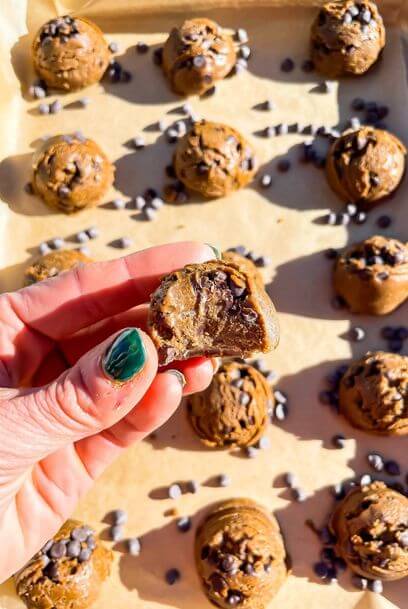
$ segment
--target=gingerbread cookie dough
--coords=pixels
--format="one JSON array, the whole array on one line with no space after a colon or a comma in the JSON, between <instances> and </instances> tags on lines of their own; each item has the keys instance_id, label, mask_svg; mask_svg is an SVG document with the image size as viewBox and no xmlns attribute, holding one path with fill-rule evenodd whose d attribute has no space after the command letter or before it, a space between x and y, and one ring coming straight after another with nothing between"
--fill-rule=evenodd
<instances>
[{"instance_id":1,"label":"gingerbread cookie dough","mask_svg":"<svg viewBox=\"0 0 408 609\"><path fill-rule=\"evenodd\" d=\"M371 127L365 126L357 130L347 132L335 140L328 153L326 164L326 174L330 187L346 202L358 203L361 207L369 209L394 192L402 180L405 170L406 148L398 138L389 132Z\"/></svg>"},{"instance_id":2,"label":"gingerbread cookie dough","mask_svg":"<svg viewBox=\"0 0 408 609\"><path fill-rule=\"evenodd\" d=\"M163 70L174 92L184 96L196 94L201 95L230 73L236 62L236 52L231 35L225 33L219 25L210 19L202 18L186 20L180 27L173 28L163 48Z\"/></svg>"},{"instance_id":3,"label":"gingerbread cookie dough","mask_svg":"<svg viewBox=\"0 0 408 609\"><path fill-rule=\"evenodd\" d=\"M397 580L408 576L408 498L396 491L389 488L382 482L376 482L361 488L357 488L351 491L335 510L331 520L331 528L337 540L336 549L338 554L354 572L364 577L386 581Z\"/></svg>"},{"instance_id":4,"label":"gingerbread cookie dough","mask_svg":"<svg viewBox=\"0 0 408 609\"><path fill-rule=\"evenodd\" d=\"M199 193L206 198L215 198L224 196L247 185L253 177L256 169L256 161L254 152L251 146L240 133L231 127L223 124L203 120L194 124L190 131L178 142L174 159L174 167L177 177L187 188Z\"/></svg>"},{"instance_id":5,"label":"gingerbread cookie dough","mask_svg":"<svg viewBox=\"0 0 408 609\"><path fill-rule=\"evenodd\" d=\"M385 44L385 31L382 18L375 4L368 0L342 0L329 2L321 8L312 26L311 37L311 53L314 64L320 72L331 78L335 78L345 75L361 75L368 71L373 64L377 61Z\"/></svg>"},{"instance_id":6,"label":"gingerbread cookie dough","mask_svg":"<svg viewBox=\"0 0 408 609\"><path fill-rule=\"evenodd\" d=\"M197 570L205 593L211 602L221 608L239 607L254 609L264 609L276 594L287 576L286 555L284 544L278 523L263 507L249 499L233 499L221 503L208 515L197 531L195 543L195 553Z\"/></svg>"},{"instance_id":7,"label":"gingerbread cookie dough","mask_svg":"<svg viewBox=\"0 0 408 609\"><path fill-rule=\"evenodd\" d=\"M335 264L333 277L335 291L345 302L353 313L359 313L375 315L384 315L393 311L408 298L408 245L397 240L381 236L374 236L360 243L352 245L343 254L339 256Z\"/></svg>"},{"instance_id":8,"label":"gingerbread cookie dough","mask_svg":"<svg viewBox=\"0 0 408 609\"><path fill-rule=\"evenodd\" d=\"M378 352L367 353L363 358L352 363L341 380L339 391L339 402L340 412L346 416L353 426L369 432L384 435L408 435L408 357L392 353Z\"/></svg>"},{"instance_id":9,"label":"gingerbread cookie dough","mask_svg":"<svg viewBox=\"0 0 408 609\"><path fill-rule=\"evenodd\" d=\"M99 81L104 74L110 60L110 51L101 31L95 24L84 18L74 18L67 15L50 20L41 27L34 39L32 47L32 52L34 67L40 78L44 80L48 87L68 91L77 90Z\"/></svg>"},{"instance_id":10,"label":"gingerbread cookie dough","mask_svg":"<svg viewBox=\"0 0 408 609\"><path fill-rule=\"evenodd\" d=\"M262 374L251 365L239 362L232 361L223 363L214 376L211 384L204 392L192 395L187 403L188 417L194 430L203 443L212 448L229 448L235 446L245 447L256 443L264 432L273 406L273 396L269 385Z\"/></svg>"},{"instance_id":11,"label":"gingerbread cookie dough","mask_svg":"<svg viewBox=\"0 0 408 609\"><path fill-rule=\"evenodd\" d=\"M275 348L279 340L279 328L274 307L263 287L249 275L245 274L236 266L220 260L213 260L205 263L188 265L182 269L165 276L151 298L149 314L149 325L152 338L158 350L160 364L164 365L176 360L183 360L196 356L226 356L249 357L258 352L267 352Z\"/></svg>"},{"instance_id":12,"label":"gingerbread cookie dough","mask_svg":"<svg viewBox=\"0 0 408 609\"><path fill-rule=\"evenodd\" d=\"M32 185L35 193L39 195L49 207L68 214L97 205L112 185L114 174L114 168L102 150L93 140L76 136L61 135L48 139L42 148L34 155L33 164L33 178Z\"/></svg>"},{"instance_id":13,"label":"gingerbread cookie dough","mask_svg":"<svg viewBox=\"0 0 408 609\"><path fill-rule=\"evenodd\" d=\"M40 257L24 271L25 285L30 285L58 275L63 272L67 271L81 264L92 262L93 260L78 250L61 250L51 252Z\"/></svg>"},{"instance_id":14,"label":"gingerbread cookie dough","mask_svg":"<svg viewBox=\"0 0 408 609\"><path fill-rule=\"evenodd\" d=\"M88 609L95 601L99 595L102 583L109 576L112 559L112 552L106 548L96 536L92 528L74 520L68 520L54 537L29 562L25 567L14 576L17 593L29 609Z\"/></svg>"},{"instance_id":15,"label":"gingerbread cookie dough","mask_svg":"<svg viewBox=\"0 0 408 609\"><path fill-rule=\"evenodd\" d=\"M256 266L253 261L237 252L233 250L227 250L222 253L222 259L229 263L235 264L241 270L245 273L252 276L264 286L264 281L262 276L259 270Z\"/></svg>"}]
</instances>

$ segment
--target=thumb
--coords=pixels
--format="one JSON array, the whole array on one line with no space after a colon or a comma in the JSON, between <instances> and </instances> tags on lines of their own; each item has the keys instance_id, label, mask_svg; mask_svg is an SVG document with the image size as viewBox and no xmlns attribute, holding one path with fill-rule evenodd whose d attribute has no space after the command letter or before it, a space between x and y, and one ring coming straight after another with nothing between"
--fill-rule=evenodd
<instances>
[{"instance_id":1,"label":"thumb","mask_svg":"<svg viewBox=\"0 0 408 609\"><path fill-rule=\"evenodd\" d=\"M80 358L76 364L47 386L21 391L10 398L10 392L0 394L0 459L2 474L16 475L47 455L71 443L99 432L111 426L126 415L141 399L148 389L157 373L157 354L151 339L143 332L135 328L127 328L106 340Z\"/></svg>"}]
</instances>

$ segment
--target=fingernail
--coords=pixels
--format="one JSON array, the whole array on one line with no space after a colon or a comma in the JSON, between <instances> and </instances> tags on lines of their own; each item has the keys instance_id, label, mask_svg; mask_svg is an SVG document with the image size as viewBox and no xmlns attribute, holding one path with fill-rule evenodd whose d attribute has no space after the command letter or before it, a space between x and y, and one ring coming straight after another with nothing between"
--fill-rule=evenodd
<instances>
[{"instance_id":1,"label":"fingernail","mask_svg":"<svg viewBox=\"0 0 408 609\"><path fill-rule=\"evenodd\" d=\"M121 333L114 341L105 354L102 360L102 367L106 375L113 380L120 382L126 382L142 371L145 365L147 357L145 347L139 331L134 328L128 328Z\"/></svg>"},{"instance_id":2,"label":"fingernail","mask_svg":"<svg viewBox=\"0 0 408 609\"><path fill-rule=\"evenodd\" d=\"M211 360L213 368L213 374L216 374L219 369L220 368L222 359L219 357L213 357Z\"/></svg>"},{"instance_id":3,"label":"fingernail","mask_svg":"<svg viewBox=\"0 0 408 609\"><path fill-rule=\"evenodd\" d=\"M216 247L210 244L206 243L207 246L210 247L214 254L215 258L219 260L221 259L221 255L220 250Z\"/></svg>"},{"instance_id":4,"label":"fingernail","mask_svg":"<svg viewBox=\"0 0 408 609\"><path fill-rule=\"evenodd\" d=\"M184 388L186 384L186 380L185 377L179 370L175 369L168 369L167 372L174 375L176 377L180 384L182 388Z\"/></svg>"}]
</instances>

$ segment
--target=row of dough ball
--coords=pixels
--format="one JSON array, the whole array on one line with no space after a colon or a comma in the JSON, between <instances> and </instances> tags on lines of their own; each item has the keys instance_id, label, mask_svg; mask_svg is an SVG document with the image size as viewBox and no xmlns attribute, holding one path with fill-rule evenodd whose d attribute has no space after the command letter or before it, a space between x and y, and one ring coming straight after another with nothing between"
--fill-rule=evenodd
<instances>
[{"instance_id":1,"label":"row of dough ball","mask_svg":"<svg viewBox=\"0 0 408 609\"><path fill-rule=\"evenodd\" d=\"M198 526L195 537L195 558L196 568L205 594L213 604L223 609L233 606L245 609L264 609L280 589L290 571L283 537L277 520L266 508L249 498L224 501L211 508ZM336 540L335 551L355 573L367 578L388 581L401 579L408 576L408 498L380 481L363 487L355 487L338 505L331 516L330 529ZM87 525L71 520L66 522L57 534L15 576L16 590L29 609L43 609L48 606L57 609L88 609L98 597L102 584L111 572L112 553Z\"/></svg>"},{"instance_id":2,"label":"row of dough ball","mask_svg":"<svg viewBox=\"0 0 408 609\"><path fill-rule=\"evenodd\" d=\"M368 0L348 0L344 2L328 2L320 10L311 28L311 57L317 69L333 78L347 74L359 75L365 73L377 60L385 44L385 31L382 19L375 4ZM68 91L77 90L99 81L103 77L111 58L109 47L100 29L88 19L68 16L62 16L51 20L43 25L35 36L32 47L33 63L37 73L49 87ZM162 55L162 67L172 89L180 95L202 94L231 72L237 60L237 51L232 36L211 19L198 18L185 21L181 26L172 29L164 45Z\"/></svg>"},{"instance_id":3,"label":"row of dough ball","mask_svg":"<svg viewBox=\"0 0 408 609\"><path fill-rule=\"evenodd\" d=\"M34 155L32 189L52 208L68 214L99 204L114 182L114 167L100 147L93 141L77 135L59 135L47 140ZM336 140L329 151L326 167L326 174L330 186L344 201L358 203L361 208L371 208L393 193L399 185L404 174L406 150L403 144L391 133L370 127L363 127L359 130L346 133ZM237 130L224 124L202 120L193 124L188 133L178 141L173 161L176 176L186 188L208 198L222 197L245 186L252 180L258 165L253 147Z\"/></svg>"}]
</instances>

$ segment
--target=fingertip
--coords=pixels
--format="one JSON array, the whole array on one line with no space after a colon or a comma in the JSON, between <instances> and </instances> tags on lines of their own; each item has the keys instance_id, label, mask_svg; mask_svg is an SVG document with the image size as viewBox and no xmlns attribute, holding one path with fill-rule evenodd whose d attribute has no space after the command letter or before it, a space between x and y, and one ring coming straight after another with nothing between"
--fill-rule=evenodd
<instances>
[{"instance_id":1,"label":"fingertip","mask_svg":"<svg viewBox=\"0 0 408 609\"><path fill-rule=\"evenodd\" d=\"M215 367L212 359L202 357L198 357L182 362L177 362L177 367L184 375L186 382L183 392L183 395L187 395L205 390L211 382L215 371Z\"/></svg>"}]
</instances>

